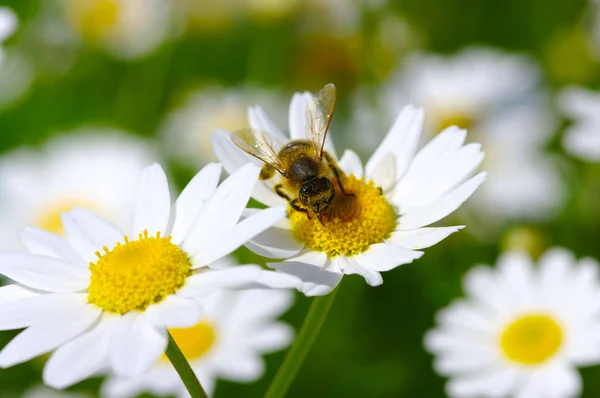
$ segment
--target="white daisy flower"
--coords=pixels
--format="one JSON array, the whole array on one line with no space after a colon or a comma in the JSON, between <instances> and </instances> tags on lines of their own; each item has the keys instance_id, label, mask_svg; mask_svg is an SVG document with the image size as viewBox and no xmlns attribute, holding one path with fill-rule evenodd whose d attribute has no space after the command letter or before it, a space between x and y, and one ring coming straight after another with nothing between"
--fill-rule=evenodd
<instances>
[{"instance_id":1,"label":"white daisy flower","mask_svg":"<svg viewBox=\"0 0 600 398\"><path fill-rule=\"evenodd\" d=\"M600 162L600 94L583 88L571 87L563 89L558 98L558 104L564 114L574 121L572 126L568 127L563 138L563 146L566 152L573 156L589 162Z\"/></svg>"},{"instance_id":2,"label":"white daisy flower","mask_svg":"<svg viewBox=\"0 0 600 398\"><path fill-rule=\"evenodd\" d=\"M16 30L18 25L18 21L17 17L13 11L9 8L5 7L0 7L0 66L4 60L4 54L3 50L1 46L2 42L12 35Z\"/></svg>"},{"instance_id":3,"label":"white daisy flower","mask_svg":"<svg viewBox=\"0 0 600 398\"><path fill-rule=\"evenodd\" d=\"M42 386L31 388L26 391L22 394L21 398L92 398L92 395L82 393L78 393L59 391L55 390Z\"/></svg>"},{"instance_id":4,"label":"white daisy flower","mask_svg":"<svg viewBox=\"0 0 600 398\"><path fill-rule=\"evenodd\" d=\"M211 134L218 128L223 128L230 131L248 127L247 116L247 110L257 99L276 108L281 101L278 93L254 87L246 87L226 89L222 87L213 86L192 92L185 97L182 105L172 111L167 117L161 128L160 136L166 151L173 160L197 168L209 162L216 161L211 145Z\"/></svg>"},{"instance_id":5,"label":"white daisy flower","mask_svg":"<svg viewBox=\"0 0 600 398\"><path fill-rule=\"evenodd\" d=\"M247 247L259 254L273 258L288 258L284 262L268 264L280 271L300 277L304 281L299 289L307 295L323 295L329 293L340 281L343 274L361 274L372 287L382 283L381 271L387 271L418 258L424 253L418 250L435 244L463 227L425 228L455 211L485 179L485 172L471 178L483 158L479 144L463 145L467 132L454 127L447 128L421 150L417 149L422 130L424 111L409 105L399 115L386 137L364 167L355 153L347 149L339 162L344 189L355 196L347 196L338 191L335 196L329 220L323 223L309 213L288 209L289 217L248 243ZM260 106L251 108L249 122L253 128L270 133L275 147L280 147L291 140L307 139L307 109L313 105L311 93L297 93L292 98L289 115L289 138L282 134ZM232 173L247 162L262 163L234 145L227 131L217 131L213 138L213 149L228 172ZM270 207L288 203L274 192L274 180L262 180L256 187L252 197ZM334 158L336 153L330 140L326 140L325 149Z\"/></svg>"},{"instance_id":6,"label":"white daisy flower","mask_svg":"<svg viewBox=\"0 0 600 398\"><path fill-rule=\"evenodd\" d=\"M507 54L496 50L481 48L469 48L451 57L428 54L417 54L409 58L403 68L386 86L385 100L391 118L400 105L414 103L428 110L428 122L426 129L430 137L451 124L469 129L472 139L483 144L488 151L484 166L490 173L489 180L470 203L469 207L486 216L487 225L499 224L506 219L536 219L550 217L562 203L565 195L565 189L555 161L545 153L545 148L557 125L547 97L541 89L539 68L529 59L524 56Z\"/></svg>"},{"instance_id":7,"label":"white daisy flower","mask_svg":"<svg viewBox=\"0 0 600 398\"><path fill-rule=\"evenodd\" d=\"M207 394L212 395L217 379L244 382L254 381L263 375L266 366L261 355L279 350L289 345L293 337L293 330L287 324L275 321L278 316L289 309L293 301L293 293L289 291L251 290L238 292L219 291L200 300L205 309L202 320L197 324L189 328L171 330L172 335L198 377ZM160 396L190 397L174 369L164 356L148 372L137 378L110 377L103 385L102 396L109 398L124 398L135 397L144 392L148 392Z\"/></svg>"},{"instance_id":8,"label":"white daisy flower","mask_svg":"<svg viewBox=\"0 0 600 398\"><path fill-rule=\"evenodd\" d=\"M104 216L121 228L130 225L132 220L130 209L133 204L135 192L129 187L135 185L142 169L156 158L156 152L149 142L116 130L87 128L76 132L52 138L39 150L21 148L2 155L0 161L0 246L1 250L17 250L22 247L14 232L30 224L56 234L63 234L60 214L76 206L88 208Z\"/></svg>"},{"instance_id":9,"label":"white daisy flower","mask_svg":"<svg viewBox=\"0 0 600 398\"><path fill-rule=\"evenodd\" d=\"M425 336L425 347L436 355L434 366L437 372L450 378L445 388L450 397L498 397L538 398L579 396L582 389L580 376L576 370L577 366L597 364L600 360L600 286L598 282L598 262L588 258L577 261L571 252L563 249L550 249L541 257L537 268L529 256L522 252L507 252L501 256L496 269L479 266L468 272L464 279L464 289L468 297L457 301L437 314L438 326Z\"/></svg>"},{"instance_id":10,"label":"white daisy flower","mask_svg":"<svg viewBox=\"0 0 600 398\"><path fill-rule=\"evenodd\" d=\"M123 59L133 59L142 57L154 51L171 36L173 27L172 25L173 11L171 2L160 0L68 0L63 2L64 10L67 20L74 32L85 42L102 48L115 57Z\"/></svg>"},{"instance_id":11,"label":"white daisy flower","mask_svg":"<svg viewBox=\"0 0 600 398\"><path fill-rule=\"evenodd\" d=\"M219 164L209 164L194 177L172 206L166 174L157 163L143 169L137 189L132 226L125 232L91 211L77 208L62 215L66 239L32 226L21 230L18 234L30 253L0 253L0 273L16 282L0 288L0 330L25 329L0 352L0 367L6 368L29 360L39 355L56 350L46 364L43 375L44 383L55 388L64 388L107 368L120 375L133 377L142 374L158 361L167 345L167 328L186 328L198 323L204 315L198 298L224 288L295 287L295 278L262 270L259 266L249 265L214 270L210 264L234 251L247 240L285 216L285 207L266 209L238 223L260 171L254 164L243 167L217 187L221 169Z\"/></svg>"}]
</instances>

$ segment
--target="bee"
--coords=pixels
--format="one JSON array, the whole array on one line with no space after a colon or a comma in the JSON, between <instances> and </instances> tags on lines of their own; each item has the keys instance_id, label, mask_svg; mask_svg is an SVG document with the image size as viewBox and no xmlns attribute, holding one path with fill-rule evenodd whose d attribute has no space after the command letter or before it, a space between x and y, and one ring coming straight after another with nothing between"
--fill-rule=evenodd
<instances>
[{"instance_id":1,"label":"bee","mask_svg":"<svg viewBox=\"0 0 600 398\"><path fill-rule=\"evenodd\" d=\"M345 191L341 180L342 172L337 165L335 158L324 149L325 140L335 108L336 98L336 90L334 84L327 84L313 99L308 105L306 113L306 140L293 140L282 146L273 136L266 132L253 129L244 129L233 132L231 138L234 143L241 149L264 162L259 178L263 180L268 180L274 177L277 171L281 176L281 180L274 185L275 192L287 201L294 210L306 213L310 220L312 212L322 224L324 215L329 220L333 209L332 205L337 192L336 184L342 194L348 196L355 196Z\"/></svg>"}]
</instances>

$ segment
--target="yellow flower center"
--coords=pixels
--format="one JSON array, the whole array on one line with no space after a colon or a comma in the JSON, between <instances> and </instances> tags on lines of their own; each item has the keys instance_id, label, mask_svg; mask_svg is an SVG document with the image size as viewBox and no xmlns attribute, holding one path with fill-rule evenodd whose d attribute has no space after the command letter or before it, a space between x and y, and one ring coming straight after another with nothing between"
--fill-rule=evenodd
<instances>
[{"instance_id":1,"label":"yellow flower center","mask_svg":"<svg viewBox=\"0 0 600 398\"><path fill-rule=\"evenodd\" d=\"M73 25L80 33L84 39L93 41L101 39L116 25L118 18L122 6L115 0L72 0L69 4L68 12Z\"/></svg>"},{"instance_id":2,"label":"yellow flower center","mask_svg":"<svg viewBox=\"0 0 600 398\"><path fill-rule=\"evenodd\" d=\"M33 224L49 232L60 235L65 235L61 219L60 217L61 213L69 211L76 207L81 207L93 210L96 210L94 205L84 200L70 199L66 199L51 203L43 208L34 218Z\"/></svg>"},{"instance_id":3,"label":"yellow flower center","mask_svg":"<svg viewBox=\"0 0 600 398\"><path fill-rule=\"evenodd\" d=\"M214 344L216 336L215 328L213 326L209 321L204 320L199 323L189 328L179 328L169 329L170 333L180 349L188 361L194 360L199 358L206 354ZM168 359L164 353L161 359L168 362Z\"/></svg>"},{"instance_id":4,"label":"yellow flower center","mask_svg":"<svg viewBox=\"0 0 600 398\"><path fill-rule=\"evenodd\" d=\"M503 353L509 359L515 362L526 365L537 365L543 363L557 353L563 342L563 335L562 328L556 320L546 315L534 314L522 317L511 323L502 333L500 341Z\"/></svg>"},{"instance_id":5,"label":"yellow flower center","mask_svg":"<svg viewBox=\"0 0 600 398\"><path fill-rule=\"evenodd\" d=\"M118 242L112 250L104 247L104 255L97 251L98 261L90 263L91 279L88 291L88 301L109 312L123 314L133 310L144 310L151 304L159 302L167 296L173 294L182 287L186 280L191 274L191 261L188 255L177 246L171 242L171 237L162 238L158 232L156 236L148 236L148 232L144 231L136 241L129 241L128 237L124 237L125 245Z\"/></svg>"},{"instance_id":6,"label":"yellow flower center","mask_svg":"<svg viewBox=\"0 0 600 398\"><path fill-rule=\"evenodd\" d=\"M473 117L463 112L452 113L442 114L442 117L440 119L438 128L439 132L443 131L446 128L452 126L456 126L462 129L470 129L473 127L474 121Z\"/></svg>"},{"instance_id":7,"label":"yellow flower center","mask_svg":"<svg viewBox=\"0 0 600 398\"><path fill-rule=\"evenodd\" d=\"M343 179L343 185L346 192L354 194L356 196L346 196L338 191L335 197L331 218L327 219L322 223L313 215L309 220L306 214L289 208L288 211L294 234L308 248L315 251L324 251L331 257L342 255L355 255L366 250L373 244L383 242L394 230L397 224L395 211L382 194L379 188L375 186L373 181L366 182L352 175Z\"/></svg>"}]
</instances>

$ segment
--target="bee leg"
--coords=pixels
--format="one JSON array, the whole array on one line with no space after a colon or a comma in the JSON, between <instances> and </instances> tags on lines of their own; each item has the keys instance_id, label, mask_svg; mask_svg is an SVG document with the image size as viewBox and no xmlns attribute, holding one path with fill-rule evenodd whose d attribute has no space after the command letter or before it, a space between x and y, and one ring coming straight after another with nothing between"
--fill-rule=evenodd
<instances>
[{"instance_id":1,"label":"bee leg","mask_svg":"<svg viewBox=\"0 0 600 398\"><path fill-rule=\"evenodd\" d=\"M306 213L309 220L311 220L311 218L310 214L308 210L299 206L298 204L298 200L297 198L295 199L290 201L289 203L292 208L296 211Z\"/></svg>"},{"instance_id":2,"label":"bee leg","mask_svg":"<svg viewBox=\"0 0 600 398\"><path fill-rule=\"evenodd\" d=\"M346 192L342 184L341 179L341 171L338 167L333 157L326 152L324 152L324 155L327 162L329 168L333 171L341 191L346 196L356 196L352 193L350 193Z\"/></svg>"},{"instance_id":3,"label":"bee leg","mask_svg":"<svg viewBox=\"0 0 600 398\"><path fill-rule=\"evenodd\" d=\"M292 200L287 194L284 190L283 185L280 183L279 183L274 186L274 188L275 192L281 197L287 201L290 202L292 202Z\"/></svg>"}]
</instances>

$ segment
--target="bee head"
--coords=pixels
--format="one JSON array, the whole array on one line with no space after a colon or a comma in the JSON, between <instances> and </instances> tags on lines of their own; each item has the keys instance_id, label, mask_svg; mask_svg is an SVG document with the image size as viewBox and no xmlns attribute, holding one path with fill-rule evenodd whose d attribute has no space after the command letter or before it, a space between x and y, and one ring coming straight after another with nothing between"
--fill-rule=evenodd
<instances>
[{"instance_id":1,"label":"bee head","mask_svg":"<svg viewBox=\"0 0 600 398\"><path fill-rule=\"evenodd\" d=\"M325 209L332 203L335 195L335 188L332 182L327 177L322 177L313 180L302 185L299 194L300 202L311 210L316 214L322 214Z\"/></svg>"}]
</instances>

